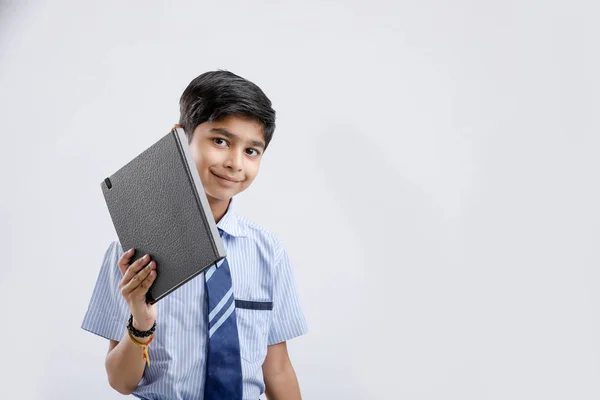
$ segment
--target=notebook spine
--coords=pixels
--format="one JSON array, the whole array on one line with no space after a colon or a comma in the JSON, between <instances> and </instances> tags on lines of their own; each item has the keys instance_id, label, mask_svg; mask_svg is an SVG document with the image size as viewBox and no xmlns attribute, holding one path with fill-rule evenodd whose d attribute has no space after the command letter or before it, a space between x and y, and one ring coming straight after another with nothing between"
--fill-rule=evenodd
<instances>
[{"instance_id":1,"label":"notebook spine","mask_svg":"<svg viewBox=\"0 0 600 400\"><path fill-rule=\"evenodd\" d=\"M182 145L180 137L174 128L171 133L178 147L178 152L184 165L186 172L190 185L193 190L194 196L197 206L201 212L203 224L206 231L210 231L210 227L208 221L206 220L207 216L207 212L204 208L197 192L195 183L190 170L190 166L188 161L185 156L185 152ZM218 255L219 253L218 249L213 237L212 236L210 241L213 251L214 255Z\"/></svg>"}]
</instances>

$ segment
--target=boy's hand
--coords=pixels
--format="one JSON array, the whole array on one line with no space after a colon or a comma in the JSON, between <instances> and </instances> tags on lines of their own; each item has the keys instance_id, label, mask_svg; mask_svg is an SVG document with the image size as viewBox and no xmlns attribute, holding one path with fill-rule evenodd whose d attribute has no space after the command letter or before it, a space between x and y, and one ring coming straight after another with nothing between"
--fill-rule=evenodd
<instances>
[{"instance_id":1,"label":"boy's hand","mask_svg":"<svg viewBox=\"0 0 600 400\"><path fill-rule=\"evenodd\" d=\"M130 265L131 259L136 249L131 249L127 252L125 252L118 262L119 269L123 275L118 285L121 292L126 301L133 316L133 326L137 329L143 331L149 330L153 325L157 317L157 311L156 304L153 305L146 303L146 294L156 277L156 262L152 261L149 255L146 255Z\"/></svg>"}]
</instances>

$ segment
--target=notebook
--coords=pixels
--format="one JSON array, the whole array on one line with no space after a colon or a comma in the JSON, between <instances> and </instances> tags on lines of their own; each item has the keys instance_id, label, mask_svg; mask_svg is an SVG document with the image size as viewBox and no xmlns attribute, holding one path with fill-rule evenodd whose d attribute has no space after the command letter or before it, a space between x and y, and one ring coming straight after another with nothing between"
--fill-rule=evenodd
<instances>
[{"instance_id":1,"label":"notebook","mask_svg":"<svg viewBox=\"0 0 600 400\"><path fill-rule=\"evenodd\" d=\"M183 129L175 128L100 184L113 224L122 247L126 251L131 248L137 249L131 263L148 253L156 263L157 275L147 294L146 302L154 304L214 264L226 257L225 250L210 208Z\"/></svg>"}]
</instances>

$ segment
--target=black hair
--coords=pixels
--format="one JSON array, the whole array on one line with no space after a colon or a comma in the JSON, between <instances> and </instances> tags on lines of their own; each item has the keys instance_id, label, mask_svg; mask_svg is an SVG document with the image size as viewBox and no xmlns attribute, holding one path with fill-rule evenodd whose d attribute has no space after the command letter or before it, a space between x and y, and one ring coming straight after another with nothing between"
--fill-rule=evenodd
<instances>
[{"instance_id":1,"label":"black hair","mask_svg":"<svg viewBox=\"0 0 600 400\"><path fill-rule=\"evenodd\" d=\"M180 102L180 117L179 124L184 130L189 142L191 142L195 128L205 122L212 122L229 115L235 115L255 119L263 125L263 132L265 143L265 150L271 140L275 127L275 112L271 105L271 101L257 85L231 72L223 70L206 72L193 79L181 95Z\"/></svg>"}]
</instances>

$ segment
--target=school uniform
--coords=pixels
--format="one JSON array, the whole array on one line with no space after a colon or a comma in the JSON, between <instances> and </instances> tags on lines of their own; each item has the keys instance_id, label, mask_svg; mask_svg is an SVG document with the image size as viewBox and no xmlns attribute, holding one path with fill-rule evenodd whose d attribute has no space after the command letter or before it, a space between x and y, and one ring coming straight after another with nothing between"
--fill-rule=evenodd
<instances>
[{"instance_id":1,"label":"school uniform","mask_svg":"<svg viewBox=\"0 0 600 400\"><path fill-rule=\"evenodd\" d=\"M268 346L292 339L307 333L307 324L300 306L296 285L289 258L281 242L271 233L234 212L233 197L226 213L216 225L221 231L231 275L233 293L229 303L234 304L239 339L244 399L256 400L265 390L262 369ZM223 261L197 276L156 303L157 307L157 324L154 339L148 348L151 365L146 366L141 380L132 395L141 399L203 399L206 370L206 358L208 339L209 313L206 296L205 275L221 265ZM83 319L82 328L100 336L117 341L123 340L130 311L117 285L122 276L117 263L125 251L118 241L113 241L106 251L88 309Z\"/></svg>"}]
</instances>

